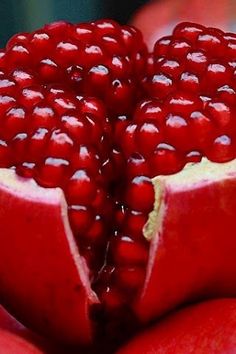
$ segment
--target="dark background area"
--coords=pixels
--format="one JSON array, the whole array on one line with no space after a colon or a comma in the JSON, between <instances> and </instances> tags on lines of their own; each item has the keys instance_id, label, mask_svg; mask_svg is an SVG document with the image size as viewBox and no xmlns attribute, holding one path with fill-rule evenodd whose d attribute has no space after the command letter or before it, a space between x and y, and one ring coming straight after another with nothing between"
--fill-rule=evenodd
<instances>
[{"instance_id":1,"label":"dark background area","mask_svg":"<svg viewBox=\"0 0 236 354\"><path fill-rule=\"evenodd\" d=\"M103 17L109 17L124 23L128 21L132 13L140 6L148 1L143 0L0 0L0 47L4 46L9 37L18 32L30 31L42 26L45 23L62 19L74 22L88 21Z\"/></svg>"}]
</instances>

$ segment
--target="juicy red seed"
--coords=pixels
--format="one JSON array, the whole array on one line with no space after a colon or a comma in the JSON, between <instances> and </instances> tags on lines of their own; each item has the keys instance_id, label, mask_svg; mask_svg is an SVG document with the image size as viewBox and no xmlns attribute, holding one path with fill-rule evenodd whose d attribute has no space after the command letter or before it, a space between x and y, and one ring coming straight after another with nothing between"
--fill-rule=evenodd
<instances>
[{"instance_id":1,"label":"juicy red seed","mask_svg":"<svg viewBox=\"0 0 236 354\"><path fill-rule=\"evenodd\" d=\"M74 38L83 42L88 43L92 40L93 34L93 27L91 24L87 23L83 23L76 25L71 28L71 32L70 32L73 37Z\"/></svg>"},{"instance_id":2,"label":"juicy red seed","mask_svg":"<svg viewBox=\"0 0 236 354\"><path fill-rule=\"evenodd\" d=\"M28 33L20 33L13 35L8 41L6 47L8 49L9 49L15 45L18 44L26 44L28 43L29 35Z\"/></svg>"},{"instance_id":3,"label":"juicy red seed","mask_svg":"<svg viewBox=\"0 0 236 354\"><path fill-rule=\"evenodd\" d=\"M226 162L231 160L236 157L235 156L235 145L232 140L232 138L226 135L221 135L214 140L212 144L206 152L206 156L211 160L217 162Z\"/></svg>"},{"instance_id":4,"label":"juicy red seed","mask_svg":"<svg viewBox=\"0 0 236 354\"><path fill-rule=\"evenodd\" d=\"M151 176L154 177L160 174L167 175L175 173L179 171L183 168L185 162L182 156L174 147L170 145L165 143L160 143L157 147L153 155L150 159L150 165L152 168L151 170L153 175Z\"/></svg>"},{"instance_id":5,"label":"juicy red seed","mask_svg":"<svg viewBox=\"0 0 236 354\"><path fill-rule=\"evenodd\" d=\"M126 201L128 206L132 209L138 211L146 212L150 212L152 210L154 201L154 188L152 183L150 179L146 177L142 176L136 176L130 183L127 188L126 197Z\"/></svg>"},{"instance_id":6,"label":"juicy red seed","mask_svg":"<svg viewBox=\"0 0 236 354\"><path fill-rule=\"evenodd\" d=\"M144 267L140 267L136 266L137 267L118 267L115 272L114 276L119 287L123 288L125 290L124 291L136 289L140 288L142 285L145 279L145 272L143 268Z\"/></svg>"},{"instance_id":7,"label":"juicy red seed","mask_svg":"<svg viewBox=\"0 0 236 354\"><path fill-rule=\"evenodd\" d=\"M0 96L0 116L3 116L4 113L6 113L6 111L11 109L16 103L16 99L10 96L7 96L3 95L5 96Z\"/></svg>"},{"instance_id":8,"label":"juicy red seed","mask_svg":"<svg viewBox=\"0 0 236 354\"><path fill-rule=\"evenodd\" d=\"M58 95L52 103L52 105L54 109L57 114L62 115L66 113L69 113L69 111L74 111L76 108L77 110L77 103L74 97L70 97L70 95L63 95L63 97L61 97Z\"/></svg>"},{"instance_id":9,"label":"juicy red seed","mask_svg":"<svg viewBox=\"0 0 236 354\"><path fill-rule=\"evenodd\" d=\"M136 132L136 139L137 147L139 152L144 155L148 155L152 153L157 145L161 142L162 139L162 135L160 131L157 126L152 123L144 123L140 126L139 126Z\"/></svg>"},{"instance_id":10,"label":"juicy red seed","mask_svg":"<svg viewBox=\"0 0 236 354\"><path fill-rule=\"evenodd\" d=\"M176 79L178 78L182 70L180 63L176 60L164 59L158 63L157 70L161 72L163 74L170 75L171 78Z\"/></svg>"},{"instance_id":11,"label":"juicy red seed","mask_svg":"<svg viewBox=\"0 0 236 354\"><path fill-rule=\"evenodd\" d=\"M154 50L154 55L158 57L165 57L169 50L171 41L171 37L170 36L168 37L164 37L159 40L155 43Z\"/></svg>"},{"instance_id":12,"label":"juicy red seed","mask_svg":"<svg viewBox=\"0 0 236 354\"><path fill-rule=\"evenodd\" d=\"M208 145L213 137L215 130L214 124L209 117L198 111L196 111L191 114L189 121L189 127L191 139L192 139L195 146L196 147L193 148L202 150L203 149Z\"/></svg>"},{"instance_id":13,"label":"juicy red seed","mask_svg":"<svg viewBox=\"0 0 236 354\"><path fill-rule=\"evenodd\" d=\"M74 170L81 169L87 170L90 174L94 175L98 174L98 173L100 166L100 162L99 157L94 149L90 147L82 145L81 144L78 148L77 152L72 155L71 160L71 164Z\"/></svg>"},{"instance_id":14,"label":"juicy red seed","mask_svg":"<svg viewBox=\"0 0 236 354\"><path fill-rule=\"evenodd\" d=\"M49 138L49 132L47 129L43 128L38 128L36 131L32 132L31 136L29 137L27 153L28 157L30 160L35 162L40 161L41 157L46 155L46 151L47 145Z\"/></svg>"},{"instance_id":15,"label":"juicy red seed","mask_svg":"<svg viewBox=\"0 0 236 354\"><path fill-rule=\"evenodd\" d=\"M94 117L100 121L100 123L104 123L106 120L107 116L105 108L101 101L93 97L84 97L80 102L80 109L83 114L88 115Z\"/></svg>"},{"instance_id":16,"label":"juicy red seed","mask_svg":"<svg viewBox=\"0 0 236 354\"><path fill-rule=\"evenodd\" d=\"M75 59L78 54L78 46L74 43L63 41L61 41L57 44L55 52L55 57L58 64L64 67L72 64L76 64L74 62Z\"/></svg>"},{"instance_id":17,"label":"juicy red seed","mask_svg":"<svg viewBox=\"0 0 236 354\"><path fill-rule=\"evenodd\" d=\"M232 105L235 104L236 100L236 92L233 88L228 85L224 85L217 89L217 98L228 104Z\"/></svg>"},{"instance_id":18,"label":"juicy red seed","mask_svg":"<svg viewBox=\"0 0 236 354\"><path fill-rule=\"evenodd\" d=\"M70 29L71 25L71 24L61 20L62 21L59 21L53 22L44 26L45 31L51 35L55 37L60 37L68 33Z\"/></svg>"},{"instance_id":19,"label":"juicy red seed","mask_svg":"<svg viewBox=\"0 0 236 354\"><path fill-rule=\"evenodd\" d=\"M110 19L100 19L94 22L94 23L97 29L97 30L96 34L99 35L103 36L105 35L114 34L118 29L117 23L114 21Z\"/></svg>"},{"instance_id":20,"label":"juicy red seed","mask_svg":"<svg viewBox=\"0 0 236 354\"><path fill-rule=\"evenodd\" d=\"M26 123L26 114L24 109L20 107L14 107L7 111L4 117L2 117L1 122L4 128L3 133L6 139L11 139L17 134L25 131Z\"/></svg>"},{"instance_id":21,"label":"juicy red seed","mask_svg":"<svg viewBox=\"0 0 236 354\"><path fill-rule=\"evenodd\" d=\"M89 229L87 232L86 238L93 244L97 244L105 242L104 241L104 236L106 232L106 230L104 222L101 217L102 216L97 215L91 224L90 228Z\"/></svg>"},{"instance_id":22,"label":"juicy red seed","mask_svg":"<svg viewBox=\"0 0 236 354\"><path fill-rule=\"evenodd\" d=\"M68 172L69 162L66 160L58 158L48 157L42 164L37 171L36 180L39 184L45 187L50 187L50 188L59 186L63 186L66 176Z\"/></svg>"},{"instance_id":23,"label":"juicy red seed","mask_svg":"<svg viewBox=\"0 0 236 354\"><path fill-rule=\"evenodd\" d=\"M176 115L169 114L171 115L167 116L165 130L166 137L169 142L174 146L180 148L181 150L185 150L189 148L190 141L189 140L189 131L187 122L183 117Z\"/></svg>"},{"instance_id":24,"label":"juicy red seed","mask_svg":"<svg viewBox=\"0 0 236 354\"><path fill-rule=\"evenodd\" d=\"M21 87L23 88L26 87L31 86L35 83L35 79L32 74L29 73L25 71L17 69L18 70L14 70L12 74L12 77L17 84Z\"/></svg>"},{"instance_id":25,"label":"juicy red seed","mask_svg":"<svg viewBox=\"0 0 236 354\"><path fill-rule=\"evenodd\" d=\"M71 112L70 114L64 115L61 117L61 121L64 128L69 135L81 143L84 143L88 141L89 129L88 123L83 115L79 117L78 117L76 112Z\"/></svg>"},{"instance_id":26,"label":"juicy red seed","mask_svg":"<svg viewBox=\"0 0 236 354\"><path fill-rule=\"evenodd\" d=\"M183 22L176 26L173 33L174 36L177 37L183 38L187 40L191 43L194 43L197 38L202 32L204 28L202 25L195 24L186 22Z\"/></svg>"},{"instance_id":27,"label":"juicy red seed","mask_svg":"<svg viewBox=\"0 0 236 354\"><path fill-rule=\"evenodd\" d=\"M52 131L51 137L49 139L47 149L47 153L52 157L57 157L65 159L69 158L73 150L73 146L74 144L70 137L59 129Z\"/></svg>"},{"instance_id":28,"label":"juicy red seed","mask_svg":"<svg viewBox=\"0 0 236 354\"><path fill-rule=\"evenodd\" d=\"M97 188L95 183L85 170L77 170L71 177L67 185L66 190L66 194L69 204L78 205L88 205L92 202L96 195L96 190Z\"/></svg>"},{"instance_id":29,"label":"juicy red seed","mask_svg":"<svg viewBox=\"0 0 236 354\"><path fill-rule=\"evenodd\" d=\"M76 237L84 235L92 224L94 219L94 216L92 212L88 207L77 205L73 205L69 207L69 216L72 228L74 232Z\"/></svg>"},{"instance_id":30,"label":"juicy red seed","mask_svg":"<svg viewBox=\"0 0 236 354\"><path fill-rule=\"evenodd\" d=\"M156 74L152 77L146 82L144 82L144 86L146 87L148 94L152 97L161 99L165 97L169 94L174 90L174 83L172 79L168 75L160 73L161 74Z\"/></svg>"},{"instance_id":31,"label":"juicy red seed","mask_svg":"<svg viewBox=\"0 0 236 354\"><path fill-rule=\"evenodd\" d=\"M98 289L99 295L99 299L100 297L101 301L108 313L114 310L116 310L120 308L124 302L124 298L122 294L114 287L106 286L106 287L101 289L100 292Z\"/></svg>"},{"instance_id":32,"label":"juicy red seed","mask_svg":"<svg viewBox=\"0 0 236 354\"><path fill-rule=\"evenodd\" d=\"M13 157L14 164L16 165L20 163L24 162L24 158L26 153L27 143L27 138L28 138L27 134L23 133L19 133L12 139L11 144L13 151L17 151L17 152Z\"/></svg>"},{"instance_id":33,"label":"juicy red seed","mask_svg":"<svg viewBox=\"0 0 236 354\"><path fill-rule=\"evenodd\" d=\"M165 104L167 106L167 110L174 114L179 114L188 117L191 112L202 108L202 103L200 99L194 95L179 92L172 95L171 95L166 99Z\"/></svg>"},{"instance_id":34,"label":"juicy red seed","mask_svg":"<svg viewBox=\"0 0 236 354\"><path fill-rule=\"evenodd\" d=\"M11 166L12 164L11 150L10 149L6 142L4 140L0 140L0 167L6 168Z\"/></svg>"},{"instance_id":35,"label":"juicy red seed","mask_svg":"<svg viewBox=\"0 0 236 354\"><path fill-rule=\"evenodd\" d=\"M7 95L15 94L16 87L16 83L12 80L10 80L3 78L4 79L0 79L0 94Z\"/></svg>"},{"instance_id":36,"label":"juicy red seed","mask_svg":"<svg viewBox=\"0 0 236 354\"><path fill-rule=\"evenodd\" d=\"M200 88L200 84L198 76L192 73L187 72L183 72L180 78L179 84L179 88L183 91L192 92L197 92Z\"/></svg>"},{"instance_id":37,"label":"juicy red seed","mask_svg":"<svg viewBox=\"0 0 236 354\"><path fill-rule=\"evenodd\" d=\"M62 81L63 75L61 70L58 66L57 63L50 59L51 58L47 58L42 60L41 60L38 67L40 79L44 82L48 83L60 80L61 79Z\"/></svg>"},{"instance_id":38,"label":"juicy red seed","mask_svg":"<svg viewBox=\"0 0 236 354\"><path fill-rule=\"evenodd\" d=\"M118 77L124 78L128 78L132 71L131 62L128 58L129 57L121 57L117 55L113 55L112 59L107 64L112 73L113 77L113 78Z\"/></svg>"},{"instance_id":39,"label":"juicy red seed","mask_svg":"<svg viewBox=\"0 0 236 354\"><path fill-rule=\"evenodd\" d=\"M48 52L52 50L52 43L49 34L42 30L39 30L32 34L31 38L30 39L30 45L34 52L38 54L36 55L40 57L45 57L45 54L46 56Z\"/></svg>"},{"instance_id":40,"label":"juicy red seed","mask_svg":"<svg viewBox=\"0 0 236 354\"><path fill-rule=\"evenodd\" d=\"M203 32L199 34L197 39L196 44L200 49L206 51L210 54L216 56L221 55L224 51L225 47L224 46L224 40L216 31L212 30L204 30Z\"/></svg>"},{"instance_id":41,"label":"juicy red seed","mask_svg":"<svg viewBox=\"0 0 236 354\"><path fill-rule=\"evenodd\" d=\"M124 222L124 230L128 235L132 235L132 238L135 239L139 239L143 241L143 228L147 221L147 216L141 212L138 212L134 210L130 210L126 212Z\"/></svg>"},{"instance_id":42,"label":"juicy red seed","mask_svg":"<svg viewBox=\"0 0 236 354\"><path fill-rule=\"evenodd\" d=\"M31 162L24 162L21 164L16 166L16 171L19 176L26 178L34 178L35 174L35 164Z\"/></svg>"},{"instance_id":43,"label":"juicy red seed","mask_svg":"<svg viewBox=\"0 0 236 354\"><path fill-rule=\"evenodd\" d=\"M41 90L37 87L28 87L23 89L20 95L19 100L20 103L28 108L28 107L32 107L36 105L45 98Z\"/></svg>"},{"instance_id":44,"label":"juicy red seed","mask_svg":"<svg viewBox=\"0 0 236 354\"><path fill-rule=\"evenodd\" d=\"M146 100L140 103L137 107L134 113L134 120L137 122L149 122L151 121L159 127L160 127L164 124L166 113L165 109L164 109L162 104L157 100L153 99L153 100L146 101Z\"/></svg>"},{"instance_id":45,"label":"juicy red seed","mask_svg":"<svg viewBox=\"0 0 236 354\"><path fill-rule=\"evenodd\" d=\"M32 129L40 127L42 128L51 129L56 126L56 120L55 113L51 107L41 104L36 106L35 107L33 110L31 120L31 125Z\"/></svg>"},{"instance_id":46,"label":"juicy red seed","mask_svg":"<svg viewBox=\"0 0 236 354\"><path fill-rule=\"evenodd\" d=\"M22 67L26 67L30 65L31 58L30 53L28 49L25 45L21 44L15 44L13 47L9 48L6 54L6 56L8 63L9 67L17 67L15 66Z\"/></svg>"},{"instance_id":47,"label":"juicy red seed","mask_svg":"<svg viewBox=\"0 0 236 354\"><path fill-rule=\"evenodd\" d=\"M189 152L186 156L186 160L187 164L188 162L195 163L200 162L202 158L202 154L198 151L193 151Z\"/></svg>"},{"instance_id":48,"label":"juicy red seed","mask_svg":"<svg viewBox=\"0 0 236 354\"><path fill-rule=\"evenodd\" d=\"M91 68L88 73L86 77L86 83L85 88L86 94L91 95L102 96L102 95L105 89L107 92L110 82L110 74L108 68L102 65L96 65Z\"/></svg>"},{"instance_id":49,"label":"juicy red seed","mask_svg":"<svg viewBox=\"0 0 236 354\"><path fill-rule=\"evenodd\" d=\"M232 118L231 107L226 104L223 102L212 101L207 104L206 108L206 112L212 117L212 121L216 123L216 124L219 128L224 130L231 127L230 126L232 121Z\"/></svg>"},{"instance_id":50,"label":"juicy red seed","mask_svg":"<svg viewBox=\"0 0 236 354\"><path fill-rule=\"evenodd\" d=\"M137 125L135 124L129 124L124 132L123 137L122 147L124 154L128 157L138 149L136 149L135 138L135 134L137 127Z\"/></svg>"},{"instance_id":51,"label":"juicy red seed","mask_svg":"<svg viewBox=\"0 0 236 354\"><path fill-rule=\"evenodd\" d=\"M208 59L204 53L205 52L199 51L193 51L188 53L185 64L186 65L186 69L190 72L196 73L197 74L201 74L206 70L208 62Z\"/></svg>"},{"instance_id":52,"label":"juicy red seed","mask_svg":"<svg viewBox=\"0 0 236 354\"><path fill-rule=\"evenodd\" d=\"M171 45L169 49L169 53L168 54L173 58L177 59L181 58L185 58L187 54L191 48L190 44L186 41L179 39L174 39L171 43Z\"/></svg>"},{"instance_id":53,"label":"juicy red seed","mask_svg":"<svg viewBox=\"0 0 236 354\"><path fill-rule=\"evenodd\" d=\"M202 90L204 90L204 92L210 93L214 93L217 88L223 85L231 80L232 74L231 70L225 65L220 64L216 63L212 63L207 66L206 72L204 74L202 81ZM211 85L209 85L209 82L211 82Z\"/></svg>"},{"instance_id":54,"label":"juicy red seed","mask_svg":"<svg viewBox=\"0 0 236 354\"><path fill-rule=\"evenodd\" d=\"M137 176L145 176L149 177L150 175L150 170L147 162L142 155L138 154L139 153L135 153L131 155L127 161L127 168L126 166L127 172L127 179L130 180L131 180Z\"/></svg>"},{"instance_id":55,"label":"juicy red seed","mask_svg":"<svg viewBox=\"0 0 236 354\"><path fill-rule=\"evenodd\" d=\"M112 253L115 264L120 265L145 265L147 261L148 257L148 250L145 245L133 241L130 237L126 236L119 236L112 240L114 241L111 247L111 249Z\"/></svg>"}]
</instances>

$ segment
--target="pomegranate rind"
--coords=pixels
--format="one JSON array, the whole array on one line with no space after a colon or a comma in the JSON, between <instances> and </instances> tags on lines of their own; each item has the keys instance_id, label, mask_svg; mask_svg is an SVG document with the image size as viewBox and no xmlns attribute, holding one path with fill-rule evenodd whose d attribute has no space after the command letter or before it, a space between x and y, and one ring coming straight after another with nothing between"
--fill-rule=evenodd
<instances>
[{"instance_id":1,"label":"pomegranate rind","mask_svg":"<svg viewBox=\"0 0 236 354\"><path fill-rule=\"evenodd\" d=\"M200 163L193 165L189 165L182 171L174 175L157 177L153 179L156 196L155 207L149 218L144 231L145 237L150 240L150 252L145 283L141 294L135 303L134 308L137 315L143 322L147 322L184 303L201 298L220 296L236 296L236 244L235 240L236 234L236 220L235 216L236 204L236 160L221 164L213 163L205 159Z\"/></svg>"},{"instance_id":2,"label":"pomegranate rind","mask_svg":"<svg viewBox=\"0 0 236 354\"><path fill-rule=\"evenodd\" d=\"M13 354L11 353L18 354L23 354L21 353L28 354L42 354L46 353L46 352L36 347L36 346L24 339L15 334L14 334L2 329L0 329L0 343L1 353L8 354Z\"/></svg>"},{"instance_id":3,"label":"pomegranate rind","mask_svg":"<svg viewBox=\"0 0 236 354\"><path fill-rule=\"evenodd\" d=\"M127 354L131 353L140 354L157 353L176 354L212 353L216 354L235 353L236 349L236 299L218 299L204 302L193 306L188 307L169 316L165 319L161 321L156 325L135 338L127 345L116 354Z\"/></svg>"},{"instance_id":4,"label":"pomegranate rind","mask_svg":"<svg viewBox=\"0 0 236 354\"><path fill-rule=\"evenodd\" d=\"M88 344L92 339L92 324L90 318L90 307L99 301L90 287L87 267L84 259L80 256L69 225L66 202L61 188L47 189L40 187L32 180L18 177L13 170L0 169L0 223L1 227L0 238L0 300L22 323L46 335L63 342L73 344Z\"/></svg>"}]
</instances>

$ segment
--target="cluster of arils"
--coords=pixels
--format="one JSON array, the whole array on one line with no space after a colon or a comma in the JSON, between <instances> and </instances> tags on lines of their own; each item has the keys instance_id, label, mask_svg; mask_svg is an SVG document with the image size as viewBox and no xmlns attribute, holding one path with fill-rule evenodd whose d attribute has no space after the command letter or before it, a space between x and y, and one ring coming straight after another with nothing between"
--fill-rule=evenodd
<instances>
[{"instance_id":1,"label":"cluster of arils","mask_svg":"<svg viewBox=\"0 0 236 354\"><path fill-rule=\"evenodd\" d=\"M152 175L173 173L183 168L186 162L201 160L201 156L207 156L211 161L224 162L232 159L236 156L235 139L236 130L235 119L235 105L236 101L235 82L236 54L236 34L225 33L218 29L204 27L200 25L182 23L176 27L172 36L162 38L155 45L154 52L150 55L148 65L148 75L144 78L143 83L148 99L137 108L134 121L126 130L126 137L136 146L132 149L141 155L152 167L148 172ZM143 151L140 141L144 135L150 143L148 151ZM167 159L161 160L167 154ZM140 129L142 133L140 138Z\"/></svg>"},{"instance_id":2,"label":"cluster of arils","mask_svg":"<svg viewBox=\"0 0 236 354\"><path fill-rule=\"evenodd\" d=\"M218 30L190 24L179 24L172 35L157 41L153 52L148 58L141 34L131 27L119 25L113 21L103 20L90 23L75 25L63 22L51 24L35 32L18 34L9 41L5 50L0 52L0 167L13 167L20 176L34 178L39 185L46 187L62 187L67 200L69 218L81 252L88 262L96 289L103 304L109 309L129 303L143 284L150 246L143 236L143 229L154 202L154 192L151 178L163 174L170 174L180 171L187 162L199 162L203 156L218 162L229 161L236 156L235 140L236 136L235 111L236 95L234 82L236 66L236 36Z\"/></svg>"},{"instance_id":3,"label":"cluster of arils","mask_svg":"<svg viewBox=\"0 0 236 354\"><path fill-rule=\"evenodd\" d=\"M21 75L28 79L29 85L32 74L41 84L48 83L52 84L59 83L68 84L70 89L74 88L77 94L93 96L103 99L111 115L130 113L139 94L136 86L144 72L145 67L146 49L140 32L129 26L121 26L111 20L101 20L94 22L74 25L66 22L59 22L48 25L32 33L22 33L14 35L8 42L6 48L0 52L0 68L4 68L5 73L14 75L14 70L21 68Z\"/></svg>"}]
</instances>

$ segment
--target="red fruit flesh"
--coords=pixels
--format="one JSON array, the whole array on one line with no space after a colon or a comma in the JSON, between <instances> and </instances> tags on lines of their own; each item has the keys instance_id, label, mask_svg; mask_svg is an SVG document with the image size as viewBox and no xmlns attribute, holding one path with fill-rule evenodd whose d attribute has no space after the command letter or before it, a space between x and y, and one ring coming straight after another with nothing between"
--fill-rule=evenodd
<instances>
[{"instance_id":1,"label":"red fruit flesh","mask_svg":"<svg viewBox=\"0 0 236 354\"><path fill-rule=\"evenodd\" d=\"M179 24L167 42L162 40L156 43L152 62L146 64L145 48L139 33L130 27L122 27L112 21L105 20L90 24L73 25L62 22L50 25L31 34L19 35L10 40L1 61L0 88L0 167L0 205L7 205L0 214L2 253L0 260L0 297L17 316L31 326L64 342L86 344L93 338L92 310L99 307L98 327L112 332L114 323L125 322L132 329L127 318L135 316L142 321L147 321L192 297L217 294L222 283L230 284L235 272L233 253L234 206L235 164L234 81L234 63L232 49L232 35L192 24L195 35L189 34L189 24ZM229 259L219 273L217 252L222 251ZM196 251L194 241L199 234L206 245L207 255L201 249ZM235 287L225 286L225 294L235 294ZM186 204L186 214L180 214L181 200ZM217 205L217 219L213 222L213 205ZM189 162L201 162L190 169L184 166ZM220 244L226 229L228 233L227 243ZM134 110L134 103L141 95L142 99ZM219 200L230 206L223 210ZM171 281L173 268L176 273L175 282ZM139 80L138 84L134 97L132 91ZM207 284L220 283L208 289ZM200 161L206 156L211 162ZM211 265L207 264L207 256L211 258ZM216 251L214 239L218 240ZM200 228L192 229L196 223ZM187 218L189 222L183 231ZM204 276L199 275L204 268ZM188 175L187 180L181 178Z\"/></svg>"},{"instance_id":2,"label":"red fruit flesh","mask_svg":"<svg viewBox=\"0 0 236 354\"><path fill-rule=\"evenodd\" d=\"M116 353L127 354L131 353L140 354L147 354L151 353L160 354L183 354L206 353L218 354L229 353L235 353L236 349L236 339L235 335L236 325L236 299L221 299L208 301L185 308L171 315L140 335L123 348Z\"/></svg>"}]
</instances>

